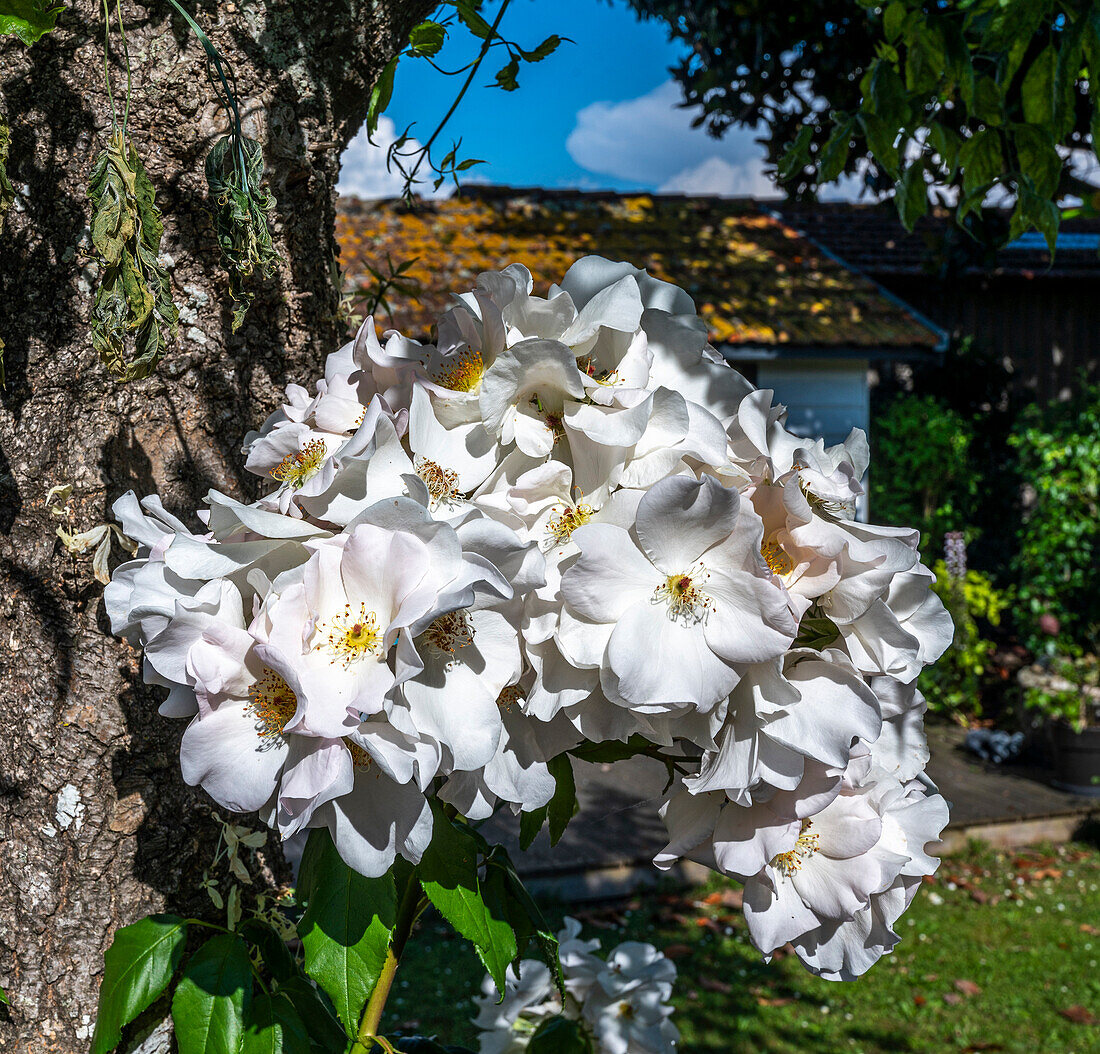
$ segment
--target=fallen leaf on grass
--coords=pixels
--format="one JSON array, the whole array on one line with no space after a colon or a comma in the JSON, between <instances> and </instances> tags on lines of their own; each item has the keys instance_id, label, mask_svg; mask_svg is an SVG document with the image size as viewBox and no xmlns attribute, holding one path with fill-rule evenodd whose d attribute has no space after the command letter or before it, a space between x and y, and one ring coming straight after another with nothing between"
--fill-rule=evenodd
<instances>
[{"instance_id":1,"label":"fallen leaf on grass","mask_svg":"<svg viewBox=\"0 0 1100 1054\"><path fill-rule=\"evenodd\" d=\"M947 992L942 997L944 1002L953 1006L960 1004L962 1001L962 996L953 992Z\"/></svg>"},{"instance_id":2,"label":"fallen leaf on grass","mask_svg":"<svg viewBox=\"0 0 1100 1054\"><path fill-rule=\"evenodd\" d=\"M796 1000L791 997L778 997L756 996L757 1005L769 1007L780 1007L793 1004Z\"/></svg>"},{"instance_id":3,"label":"fallen leaf on grass","mask_svg":"<svg viewBox=\"0 0 1100 1054\"><path fill-rule=\"evenodd\" d=\"M699 984L704 990L725 995L731 994L733 988L732 984L716 979L706 978L701 978Z\"/></svg>"},{"instance_id":4,"label":"fallen leaf on grass","mask_svg":"<svg viewBox=\"0 0 1100 1054\"><path fill-rule=\"evenodd\" d=\"M988 894L979 889L974 889L969 893L972 900L980 904L986 904L990 899Z\"/></svg>"},{"instance_id":5,"label":"fallen leaf on grass","mask_svg":"<svg viewBox=\"0 0 1100 1054\"><path fill-rule=\"evenodd\" d=\"M1079 927L1080 932L1090 935L1100 935L1100 929L1087 923L1083 923Z\"/></svg>"},{"instance_id":6,"label":"fallen leaf on grass","mask_svg":"<svg viewBox=\"0 0 1100 1054\"><path fill-rule=\"evenodd\" d=\"M964 996L975 996L980 994L982 990L980 986L970 980L962 979L957 979L954 983L955 989Z\"/></svg>"},{"instance_id":7,"label":"fallen leaf on grass","mask_svg":"<svg viewBox=\"0 0 1100 1054\"><path fill-rule=\"evenodd\" d=\"M1060 1015L1071 1022L1079 1024L1092 1025L1097 1023L1097 1019L1093 1013L1085 1007L1080 1005L1073 1005L1057 1011Z\"/></svg>"},{"instance_id":8,"label":"fallen leaf on grass","mask_svg":"<svg viewBox=\"0 0 1100 1054\"><path fill-rule=\"evenodd\" d=\"M926 1005L927 1001L925 997L918 994L913 997L913 1001L916 1006L919 1007Z\"/></svg>"},{"instance_id":9,"label":"fallen leaf on grass","mask_svg":"<svg viewBox=\"0 0 1100 1054\"><path fill-rule=\"evenodd\" d=\"M664 953L667 958L674 960L682 958L691 954L693 950L690 945L682 943L676 943L665 946Z\"/></svg>"}]
</instances>

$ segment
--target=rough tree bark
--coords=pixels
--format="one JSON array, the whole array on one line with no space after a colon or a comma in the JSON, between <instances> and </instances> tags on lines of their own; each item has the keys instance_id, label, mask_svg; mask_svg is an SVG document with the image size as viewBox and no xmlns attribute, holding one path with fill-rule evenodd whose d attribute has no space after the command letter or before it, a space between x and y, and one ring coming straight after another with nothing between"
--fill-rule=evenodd
<instances>
[{"instance_id":1,"label":"rough tree bark","mask_svg":"<svg viewBox=\"0 0 1100 1054\"><path fill-rule=\"evenodd\" d=\"M202 159L226 126L208 85L201 48L184 22L161 0L122 3L133 75L130 133L158 191L175 300L182 310L179 340L152 379L119 386L98 363L88 337L91 298L86 184L94 157L109 137L111 121L103 74L103 7L90 0L72 0L54 33L29 50L12 38L0 38L0 105L13 127L9 170L19 195L0 240L0 333L7 345L0 428L0 978L13 1006L0 1012L0 1049L27 1052L87 1050L104 950L116 927L155 910L211 910L197 899L198 876L210 860L212 824L201 796L181 784L176 756L181 726L156 715L157 693L142 687L138 654L110 636L90 563L61 551L44 500L51 485L72 482L76 528L105 522L111 502L127 489L159 493L168 508L189 519L210 486L247 497L251 485L241 472L240 439L272 410L287 380L309 380L343 337L333 276L335 195L340 153L365 116L370 84L433 4L428 0L250 0L188 5L235 68L247 132L262 143L275 204L275 241L285 263L256 300L240 333L231 335L227 284L205 205ZM126 83L116 34L110 69L117 98Z\"/></svg>"}]
</instances>

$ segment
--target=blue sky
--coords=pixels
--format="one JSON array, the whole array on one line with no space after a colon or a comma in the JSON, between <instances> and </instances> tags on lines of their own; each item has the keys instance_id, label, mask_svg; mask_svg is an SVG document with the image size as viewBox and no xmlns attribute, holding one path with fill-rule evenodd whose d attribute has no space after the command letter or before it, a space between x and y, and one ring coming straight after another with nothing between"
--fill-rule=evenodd
<instances>
[{"instance_id":1,"label":"blue sky","mask_svg":"<svg viewBox=\"0 0 1100 1054\"><path fill-rule=\"evenodd\" d=\"M528 186L633 189L766 196L776 193L762 172L761 151L750 130L734 130L719 142L690 127L692 113L675 107L681 96L668 71L681 55L680 47L669 42L663 22L639 22L623 0L512 0L500 30L508 38L530 49L551 33L574 38L542 63L521 65L519 90L510 94L489 86L498 65L487 61L443 135L445 152L453 138L462 137L461 157L481 157L489 162L467 173L470 180ZM413 135L427 136L453 100L462 78L440 76L423 61L404 59L398 67L393 98L376 137L384 142L413 121ZM379 151L370 148L361 135L345 154L341 190L366 196L385 196L396 192L401 180L387 173ZM476 41L460 30L440 55L444 65L458 65L476 50ZM485 16L491 20L498 7L488 4Z\"/></svg>"}]
</instances>

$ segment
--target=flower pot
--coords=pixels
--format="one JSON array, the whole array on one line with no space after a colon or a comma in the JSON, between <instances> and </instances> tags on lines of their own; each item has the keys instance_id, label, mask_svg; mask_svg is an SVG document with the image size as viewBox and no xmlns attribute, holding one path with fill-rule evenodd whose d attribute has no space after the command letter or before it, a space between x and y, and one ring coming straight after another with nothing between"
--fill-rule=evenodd
<instances>
[{"instance_id":1,"label":"flower pot","mask_svg":"<svg viewBox=\"0 0 1100 1054\"><path fill-rule=\"evenodd\" d=\"M1079 733L1070 725L1063 722L1055 722L1050 727L1055 777L1052 782L1055 786L1079 795L1100 798L1100 726L1094 725L1086 726Z\"/></svg>"}]
</instances>

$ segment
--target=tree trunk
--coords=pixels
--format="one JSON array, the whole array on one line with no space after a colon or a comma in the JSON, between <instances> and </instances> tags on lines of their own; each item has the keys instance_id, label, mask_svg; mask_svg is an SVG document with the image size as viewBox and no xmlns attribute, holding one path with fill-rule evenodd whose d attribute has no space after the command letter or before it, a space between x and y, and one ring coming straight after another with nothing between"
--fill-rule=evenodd
<instances>
[{"instance_id":1,"label":"tree trunk","mask_svg":"<svg viewBox=\"0 0 1100 1054\"><path fill-rule=\"evenodd\" d=\"M184 21L165 3L122 3L133 78L129 132L155 186L166 226L162 249L181 316L178 339L152 378L121 386L99 365L88 336L95 271L90 268L87 185L94 158L110 136L111 120L103 69L103 8L90 0L73 0L52 33L32 48L0 37L0 106L12 126L9 172L19 195L0 236L0 326L7 377L0 413L0 829L0 984L10 996L11 1009L0 1008L0 1049L23 1051L87 1050L105 950L115 929L153 911L211 912L198 880L211 857L215 827L203 796L182 785L176 756L182 725L156 715L159 693L142 685L139 654L110 636L89 558L72 558L59 546L45 497L54 484L73 483L72 524L81 530L109 520L111 503L127 489L160 494L166 506L190 522L208 487L250 498L239 449L241 438L273 409L287 380L310 382L343 338L333 274L335 195L340 153L365 116L370 84L433 4L422 0L265 0L188 4L235 71L246 133L261 142L274 198L273 229L282 264L261 288L240 332L231 335L228 286L208 212L202 166L208 147L228 128L207 81L203 51ZM111 81L118 104L126 90L118 27L111 36Z\"/></svg>"}]
</instances>

